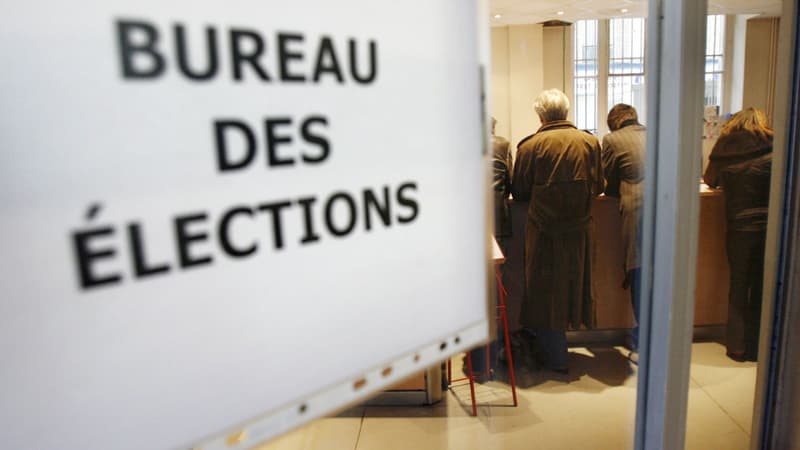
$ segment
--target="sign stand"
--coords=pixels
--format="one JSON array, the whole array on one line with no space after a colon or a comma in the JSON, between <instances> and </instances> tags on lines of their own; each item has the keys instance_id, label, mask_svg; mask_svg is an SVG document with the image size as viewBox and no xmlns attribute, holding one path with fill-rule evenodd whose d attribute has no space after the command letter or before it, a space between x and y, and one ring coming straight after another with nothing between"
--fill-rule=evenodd
<instances>
[{"instance_id":1,"label":"sign stand","mask_svg":"<svg viewBox=\"0 0 800 450\"><path fill-rule=\"evenodd\" d=\"M506 298L507 292L502 281L502 277L500 266L505 263L506 259L498 245L496 239L493 238L493 253L492 257L495 268L495 275L498 291L498 302L497 309L499 312L497 319L501 322L503 330L505 346L505 350L508 366L510 382L514 407L518 406L514 365L513 361L507 317ZM472 412L473 416L477 416L477 408L475 392L475 380L479 375L474 374L472 362L471 353L467 351L466 356L467 370L468 374L466 377L452 380L452 364L448 358L447 368L448 384L451 385L455 382L469 380ZM491 353L489 344L486 345L486 372L484 375L488 378L490 375L490 366L489 362Z\"/></svg>"}]
</instances>

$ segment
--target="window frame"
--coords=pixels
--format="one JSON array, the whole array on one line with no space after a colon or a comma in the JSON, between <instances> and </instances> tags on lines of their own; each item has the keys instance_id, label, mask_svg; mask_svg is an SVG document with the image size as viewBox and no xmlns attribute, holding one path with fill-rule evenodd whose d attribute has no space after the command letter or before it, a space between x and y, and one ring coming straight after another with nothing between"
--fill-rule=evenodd
<instances>
[{"instance_id":1,"label":"window frame","mask_svg":"<svg viewBox=\"0 0 800 450\"><path fill-rule=\"evenodd\" d=\"M724 110L725 106L726 84L727 44L726 40L727 24L726 16L722 14L717 14L713 15L707 15L706 34L706 38L708 41L708 30L712 25L712 21L715 29L711 46L711 52L709 52L709 43L706 42L704 74L704 106L717 106L720 113ZM719 76L718 86L716 86L717 81L714 81L715 87L715 95L718 95L718 103L710 103L706 102L706 84L710 76ZM709 63L708 62L710 58L719 58L719 62L712 63L712 70L708 70ZM719 45L720 52L716 53L718 40L719 39L720 47ZM716 29L719 24L720 28L718 33Z\"/></svg>"},{"instance_id":2,"label":"window frame","mask_svg":"<svg viewBox=\"0 0 800 450\"><path fill-rule=\"evenodd\" d=\"M646 36L647 32L647 19L644 17L620 17L616 18L608 19L608 47L609 51L608 58L608 63L609 69L607 75L607 80L606 109L602 111L604 117L613 105L611 100L616 90L611 88L611 79L618 79L623 80L627 78L632 79L636 77L641 77L644 91L644 100L643 105L636 107L640 117L640 121L644 122L647 115L647 105L646 98L647 84L646 79L647 67L647 54L646 50L647 40ZM631 52L633 52L634 44L634 20L639 20L642 26L640 47L641 51L641 56L635 56L615 58L612 51L614 21L620 21L622 26L622 32L624 36L626 25L626 21L630 21L631 30L630 35L630 40ZM619 60L624 61L630 61L632 65L634 60L641 60L641 71L624 71L621 73L612 72L613 62ZM634 105L633 97L629 103L623 97L622 101Z\"/></svg>"},{"instance_id":3,"label":"window frame","mask_svg":"<svg viewBox=\"0 0 800 450\"><path fill-rule=\"evenodd\" d=\"M575 125L582 129L586 129L596 134L599 130L599 116L597 112L599 109L600 99L599 95L600 87L601 63L601 59L600 20L583 20L575 23L573 35L573 97L571 100L573 104L574 118ZM594 58L578 58L579 49L578 44L579 41L578 36L580 32L578 22L590 23L594 22L594 50L595 48ZM593 128L585 126L584 120L588 120L589 114L589 104L588 96L584 96L579 102L578 95L578 83L581 82L586 86L590 81L594 81L594 101L595 119L597 122ZM582 63L587 64L594 61L595 65L594 75L588 74L578 75L578 65ZM589 35L584 26L583 34L584 42ZM582 105L583 109L579 109ZM586 48L585 45L582 50Z\"/></svg>"},{"instance_id":4,"label":"window frame","mask_svg":"<svg viewBox=\"0 0 800 450\"><path fill-rule=\"evenodd\" d=\"M601 137L609 132L605 119L610 108L609 101L612 90L609 85L612 79L620 79L638 77L644 78L644 106L640 108L640 121L645 122L647 107L647 82L648 60L647 56L648 36L648 17L620 17L609 19L592 19L576 21L573 27L573 94L572 98L575 122L579 128L586 129ZM633 57L611 58L611 28L612 20L632 20L637 19L642 21L642 70L635 72L611 73L612 60L636 60L640 57ZM577 59L579 51L578 44L579 22L592 22L596 24L596 65L597 69L595 75L578 75L577 69L579 62L587 61L587 59ZM585 100L579 101L577 93L579 80L588 80L595 79L595 96L594 111L596 122L593 127L585 125L581 119L586 113L587 105Z\"/></svg>"}]
</instances>

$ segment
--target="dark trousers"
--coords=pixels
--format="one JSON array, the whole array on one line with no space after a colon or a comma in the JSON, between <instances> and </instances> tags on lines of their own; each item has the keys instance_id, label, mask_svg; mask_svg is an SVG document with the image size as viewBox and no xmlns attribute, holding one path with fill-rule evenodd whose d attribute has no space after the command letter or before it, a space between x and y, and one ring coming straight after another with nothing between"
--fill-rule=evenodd
<instances>
[{"instance_id":1,"label":"dark trousers","mask_svg":"<svg viewBox=\"0 0 800 450\"><path fill-rule=\"evenodd\" d=\"M537 329L533 330L536 335L537 348L541 354L543 364L546 368L559 370L568 368L568 348L566 334L566 330L555 330Z\"/></svg>"},{"instance_id":2,"label":"dark trousers","mask_svg":"<svg viewBox=\"0 0 800 450\"><path fill-rule=\"evenodd\" d=\"M760 327L764 262L765 232L733 231L728 231L726 245L730 271L730 280L729 303L726 344L728 353L742 353L750 359L757 359Z\"/></svg>"},{"instance_id":3,"label":"dark trousers","mask_svg":"<svg viewBox=\"0 0 800 450\"><path fill-rule=\"evenodd\" d=\"M639 268L629 270L628 275L629 286L632 306L636 323L631 332L631 337L634 348L634 350L638 350L639 336L641 289L641 269Z\"/></svg>"}]
</instances>

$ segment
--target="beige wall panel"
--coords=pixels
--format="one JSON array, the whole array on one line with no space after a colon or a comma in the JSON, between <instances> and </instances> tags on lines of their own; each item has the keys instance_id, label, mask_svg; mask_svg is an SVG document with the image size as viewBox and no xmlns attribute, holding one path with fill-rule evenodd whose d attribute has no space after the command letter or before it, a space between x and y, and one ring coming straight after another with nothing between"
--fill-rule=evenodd
<instances>
[{"instance_id":1,"label":"beige wall panel","mask_svg":"<svg viewBox=\"0 0 800 450\"><path fill-rule=\"evenodd\" d=\"M491 90L491 101L489 114L497 119L496 134L508 138L511 130L510 111L509 98L510 100L509 53L509 32L508 27L495 27L491 29L491 47L492 51L491 60L491 78L490 82Z\"/></svg>"},{"instance_id":2,"label":"beige wall panel","mask_svg":"<svg viewBox=\"0 0 800 450\"><path fill-rule=\"evenodd\" d=\"M566 92L567 84L567 55L569 52L566 46L568 42L567 36L570 31L570 26L554 26L543 28L543 85L544 89L548 89L555 88Z\"/></svg>"},{"instance_id":3,"label":"beige wall panel","mask_svg":"<svg viewBox=\"0 0 800 450\"><path fill-rule=\"evenodd\" d=\"M756 107L762 110L772 119L774 103L775 78L777 62L778 28L779 18L766 18L764 19L750 19L747 23L747 32L746 36L743 99L743 108Z\"/></svg>"},{"instance_id":4,"label":"beige wall panel","mask_svg":"<svg viewBox=\"0 0 800 450\"><path fill-rule=\"evenodd\" d=\"M510 80L509 87L510 119L511 125L509 139L512 144L512 151L516 154L516 146L519 141L530 134L534 133L540 127L540 122L532 107L533 102L536 97L543 89L543 26L537 25L509 26L509 62Z\"/></svg>"}]
</instances>

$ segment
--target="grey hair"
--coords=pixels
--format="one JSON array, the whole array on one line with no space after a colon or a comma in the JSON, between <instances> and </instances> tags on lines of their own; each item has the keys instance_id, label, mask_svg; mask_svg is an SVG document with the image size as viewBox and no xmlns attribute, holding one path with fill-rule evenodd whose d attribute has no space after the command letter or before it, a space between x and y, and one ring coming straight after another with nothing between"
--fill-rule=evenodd
<instances>
[{"instance_id":1,"label":"grey hair","mask_svg":"<svg viewBox=\"0 0 800 450\"><path fill-rule=\"evenodd\" d=\"M544 122L548 122L560 120L566 120L570 104L568 97L561 91L557 89L550 89L542 92L536 99L533 106L535 111L541 118Z\"/></svg>"}]
</instances>

